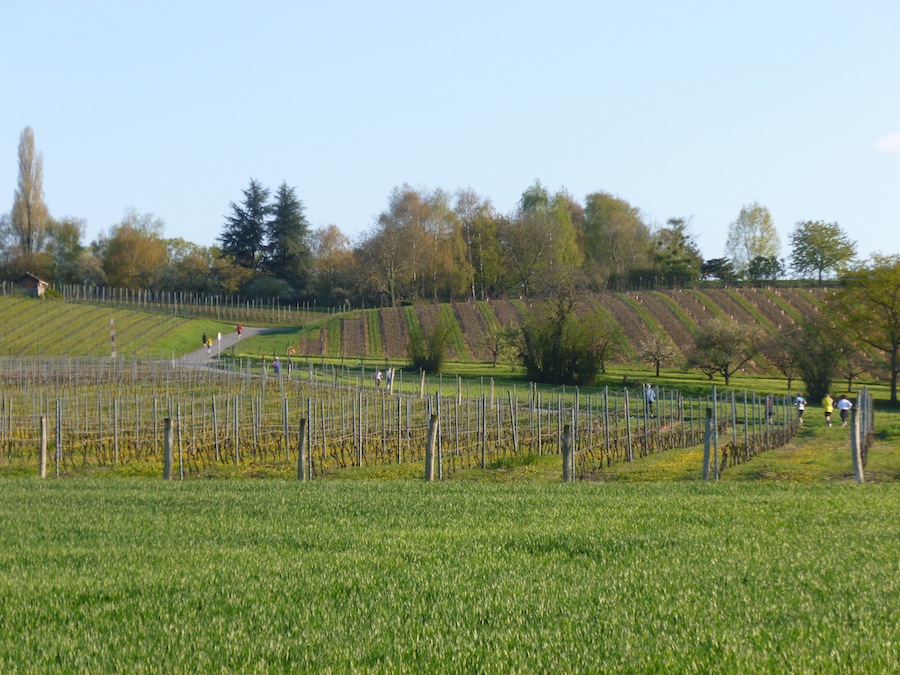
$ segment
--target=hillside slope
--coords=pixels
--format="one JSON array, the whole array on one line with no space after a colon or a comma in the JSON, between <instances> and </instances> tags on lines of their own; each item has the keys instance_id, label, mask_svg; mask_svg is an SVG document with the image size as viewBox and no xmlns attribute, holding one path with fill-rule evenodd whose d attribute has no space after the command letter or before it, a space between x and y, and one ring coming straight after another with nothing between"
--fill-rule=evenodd
<instances>
[{"instance_id":1,"label":"hillside slope","mask_svg":"<svg viewBox=\"0 0 900 675\"><path fill-rule=\"evenodd\" d=\"M767 290L751 288L730 289L649 291L599 294L583 298L584 306L600 310L619 325L629 345L635 347L651 333L666 334L684 355L691 348L694 336L703 324L713 317L731 317L740 322L756 323L769 333L815 315L824 297L823 289L787 289ZM341 321L316 322L298 332L293 348L296 353L314 356L378 359L396 359L405 357L405 345L411 332L430 331L440 318L449 322L459 338L453 345L451 357L458 360L488 360L490 356L483 339L493 329L518 325L526 311L535 305L512 300L494 300L485 302L456 302L443 305L424 303L410 307L361 310L345 315ZM372 331L379 331L377 340L365 339ZM634 349L626 350L625 358L633 358Z\"/></svg>"},{"instance_id":2,"label":"hillside slope","mask_svg":"<svg viewBox=\"0 0 900 675\"><path fill-rule=\"evenodd\" d=\"M53 299L37 299L21 296L1 296L0 301L0 356L42 356L109 357L114 343L117 357L162 358L186 353L199 347L202 334L214 335L233 330L233 326L205 319L185 319L153 312L125 309L97 304L86 304Z\"/></svg>"}]
</instances>

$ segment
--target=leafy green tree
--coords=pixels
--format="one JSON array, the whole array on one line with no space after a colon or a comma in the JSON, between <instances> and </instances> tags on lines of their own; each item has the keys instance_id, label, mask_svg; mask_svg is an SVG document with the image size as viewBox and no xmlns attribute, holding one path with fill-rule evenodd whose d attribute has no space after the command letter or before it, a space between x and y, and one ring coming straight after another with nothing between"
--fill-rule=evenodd
<instances>
[{"instance_id":1,"label":"leafy green tree","mask_svg":"<svg viewBox=\"0 0 900 675\"><path fill-rule=\"evenodd\" d=\"M604 192L588 194L585 200L583 227L584 251L584 266L586 274L593 284L601 287L609 282L624 281L630 278L635 270L647 270L651 267L652 247L649 227L643 222L639 209L624 200Z\"/></svg>"},{"instance_id":2,"label":"leafy green tree","mask_svg":"<svg viewBox=\"0 0 900 675\"><path fill-rule=\"evenodd\" d=\"M705 260L701 266L701 278L706 280L711 279L717 279L726 282L731 282L735 280L737 275L731 261L727 258L715 258L713 259Z\"/></svg>"},{"instance_id":3,"label":"leafy green tree","mask_svg":"<svg viewBox=\"0 0 900 675\"><path fill-rule=\"evenodd\" d=\"M350 285L353 277L354 255L350 239L335 225L331 224L326 227L317 229L312 236L312 246L317 295L322 303L336 305L341 304L350 298Z\"/></svg>"},{"instance_id":4,"label":"leafy green tree","mask_svg":"<svg viewBox=\"0 0 900 675\"><path fill-rule=\"evenodd\" d=\"M809 400L820 401L831 389L832 383L837 370L840 358L839 337L830 321L821 316L816 320L803 322L798 329L787 333L785 339L787 347L794 355L800 376L804 383Z\"/></svg>"},{"instance_id":5,"label":"leafy green tree","mask_svg":"<svg viewBox=\"0 0 900 675\"><path fill-rule=\"evenodd\" d=\"M887 256L876 254L868 260L842 273L839 277L840 287L827 299L827 306L833 318L840 323L850 336L887 354L890 376L890 402L897 405L897 383L900 370L900 255Z\"/></svg>"},{"instance_id":6,"label":"leafy green tree","mask_svg":"<svg viewBox=\"0 0 900 675\"><path fill-rule=\"evenodd\" d=\"M686 220L679 218L669 218L666 226L659 229L651 234L651 243L654 265L660 276L669 283L691 284L699 280L703 259L699 249L693 238L687 231L688 226Z\"/></svg>"},{"instance_id":7,"label":"leafy green tree","mask_svg":"<svg viewBox=\"0 0 900 675\"><path fill-rule=\"evenodd\" d=\"M293 290L286 280L263 274L254 277L243 286L243 292L246 297L251 300L257 300L272 299L280 301L289 301L293 294Z\"/></svg>"},{"instance_id":8,"label":"leafy green tree","mask_svg":"<svg viewBox=\"0 0 900 675\"><path fill-rule=\"evenodd\" d=\"M423 246L422 253L421 297L431 296L434 301L441 299L451 300L466 295L472 283L472 269L467 257L466 245L461 224L455 212L450 205L450 195L440 188L421 195L419 215L423 235L421 240Z\"/></svg>"},{"instance_id":9,"label":"leafy green tree","mask_svg":"<svg viewBox=\"0 0 900 675\"><path fill-rule=\"evenodd\" d=\"M53 281L59 284L76 284L81 282L76 271L76 263L84 248L81 243L81 239L84 235L85 225L84 221L77 218L64 218L58 221L50 217L47 227L47 251L53 261Z\"/></svg>"},{"instance_id":10,"label":"leafy green tree","mask_svg":"<svg viewBox=\"0 0 900 675\"><path fill-rule=\"evenodd\" d=\"M244 198L240 205L230 202L231 215L227 216L222 233L219 238L222 254L229 257L239 266L256 271L263 267L267 224L272 208L269 202L270 191L252 178L249 185L243 192Z\"/></svg>"},{"instance_id":11,"label":"leafy green tree","mask_svg":"<svg viewBox=\"0 0 900 675\"><path fill-rule=\"evenodd\" d=\"M791 263L795 271L800 275L816 274L820 284L824 276L830 272L834 272L849 264L856 257L856 243L850 240L837 223L828 223L821 221L803 221L797 223L790 235L792 249L791 256Z\"/></svg>"},{"instance_id":12,"label":"leafy green tree","mask_svg":"<svg viewBox=\"0 0 900 675\"><path fill-rule=\"evenodd\" d=\"M383 300L386 298L391 306L395 306L403 299L413 300L419 297L423 286L424 268L423 258L433 247L432 242L428 241L423 223L424 197L407 185L392 190L387 209L380 214L376 225L362 237L355 250L355 255L359 262L360 278L359 282L361 290Z\"/></svg>"},{"instance_id":13,"label":"leafy green tree","mask_svg":"<svg viewBox=\"0 0 900 675\"><path fill-rule=\"evenodd\" d=\"M73 283L91 286L105 286L109 283L104 270L102 260L89 249L84 249L79 253L74 262L72 271Z\"/></svg>"},{"instance_id":14,"label":"leafy green tree","mask_svg":"<svg viewBox=\"0 0 900 675\"><path fill-rule=\"evenodd\" d=\"M112 286L124 288L157 288L166 266L167 248L163 236L164 222L150 214L139 214L133 209L128 210L120 223L111 227L108 234L92 244L103 263L103 268L109 282Z\"/></svg>"},{"instance_id":15,"label":"leafy green tree","mask_svg":"<svg viewBox=\"0 0 900 675\"><path fill-rule=\"evenodd\" d=\"M737 272L742 275L746 273L751 262L759 256L766 258L777 258L780 251L780 241L770 213L766 207L755 202L742 208L737 219L729 225L726 252L730 257Z\"/></svg>"},{"instance_id":16,"label":"leafy green tree","mask_svg":"<svg viewBox=\"0 0 900 675\"><path fill-rule=\"evenodd\" d=\"M517 212L513 216L497 220L497 233L507 269L519 295L524 298L529 297L533 286L551 287L559 270L580 265L580 253L567 195L563 191L550 196L540 182L537 182L523 193Z\"/></svg>"},{"instance_id":17,"label":"leafy green tree","mask_svg":"<svg viewBox=\"0 0 900 675\"><path fill-rule=\"evenodd\" d=\"M180 238L166 239L167 257L165 270L160 281L160 290L215 294L226 292L219 283L215 273L216 265L216 253L214 249L198 245Z\"/></svg>"},{"instance_id":18,"label":"leafy green tree","mask_svg":"<svg viewBox=\"0 0 900 675\"><path fill-rule=\"evenodd\" d=\"M712 379L717 374L723 375L726 386L730 383L730 378L759 353L765 336L756 325L740 324L732 319L716 318L703 325L695 337L695 345L688 359L688 365L696 368Z\"/></svg>"},{"instance_id":19,"label":"leafy green tree","mask_svg":"<svg viewBox=\"0 0 900 675\"><path fill-rule=\"evenodd\" d=\"M773 256L769 257L760 255L753 258L747 268L746 273L746 277L754 281L776 280L786 274L786 268L783 261Z\"/></svg>"},{"instance_id":20,"label":"leafy green tree","mask_svg":"<svg viewBox=\"0 0 900 675\"><path fill-rule=\"evenodd\" d=\"M303 292L308 288L311 276L312 258L310 248L310 227L305 215L302 202L298 199L294 188L282 183L277 190L271 208L271 217L266 223L265 267L271 275L286 282L297 292Z\"/></svg>"},{"instance_id":21,"label":"leafy green tree","mask_svg":"<svg viewBox=\"0 0 900 675\"><path fill-rule=\"evenodd\" d=\"M489 200L481 198L473 190L459 190L456 195L454 210L460 223L462 239L465 245L465 254L470 272L470 291L472 300L487 300L503 287L504 271L502 260L503 254L497 235L497 217Z\"/></svg>"}]
</instances>

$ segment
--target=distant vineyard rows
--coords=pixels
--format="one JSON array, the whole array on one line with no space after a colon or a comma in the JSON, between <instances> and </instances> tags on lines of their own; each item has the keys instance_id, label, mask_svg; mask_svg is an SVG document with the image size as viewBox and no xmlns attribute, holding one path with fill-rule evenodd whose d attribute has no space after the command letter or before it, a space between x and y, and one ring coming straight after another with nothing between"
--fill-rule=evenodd
<instances>
[{"instance_id":1,"label":"distant vineyard rows","mask_svg":"<svg viewBox=\"0 0 900 675\"><path fill-rule=\"evenodd\" d=\"M440 320L450 326L451 359L477 362L491 358L484 337L493 329L518 325L529 306L520 301L501 300L485 302L457 302L444 305L425 303L413 306L352 311L315 320L298 327L292 339L294 353L315 356L380 359L403 359L409 335L431 331ZM725 289L645 291L598 294L585 299L585 304L616 321L626 339L626 348L619 358L624 362L636 359L636 346L653 333L667 335L684 355L688 352L698 328L712 317L731 317L742 323L758 323L768 334L816 315L827 291L821 288ZM0 355L39 355L108 356L111 350L111 321L113 317L118 353L129 356L163 356L153 345L180 331L190 330L187 319L120 307L57 301L41 301L19 297L0 297Z\"/></svg>"},{"instance_id":2,"label":"distant vineyard rows","mask_svg":"<svg viewBox=\"0 0 900 675\"><path fill-rule=\"evenodd\" d=\"M651 333L666 334L683 354L687 353L700 326L712 317L730 317L741 323L754 323L771 333L817 314L826 293L825 289L766 289L743 288L731 289L648 291L600 294L590 298L588 304L611 318L621 328L627 344L623 360L635 358L635 347ZM363 310L328 323L328 332L341 331L341 339L322 340L318 324L300 332L295 349L300 353L315 356L359 358L404 358L407 336L414 331L430 331L439 319L449 323L452 335L451 358L462 361L490 359L484 338L492 328L518 325L527 307L519 301L498 300L487 302L457 302L446 305L424 304L410 307ZM373 329L378 331L378 339L371 339Z\"/></svg>"}]
</instances>

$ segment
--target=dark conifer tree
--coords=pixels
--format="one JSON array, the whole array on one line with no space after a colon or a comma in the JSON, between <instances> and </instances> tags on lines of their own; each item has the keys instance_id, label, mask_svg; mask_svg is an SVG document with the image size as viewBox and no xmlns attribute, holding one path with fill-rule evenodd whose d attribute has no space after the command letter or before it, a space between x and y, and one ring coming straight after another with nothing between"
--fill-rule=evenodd
<instances>
[{"instance_id":1,"label":"dark conifer tree","mask_svg":"<svg viewBox=\"0 0 900 675\"><path fill-rule=\"evenodd\" d=\"M273 209L268 203L270 191L252 178L247 189L243 190L244 198L241 204L230 203L231 214L227 216L223 232L219 238L223 254L233 259L234 263L242 267L253 270L261 269L264 261L265 239L268 218Z\"/></svg>"},{"instance_id":2,"label":"dark conifer tree","mask_svg":"<svg viewBox=\"0 0 900 675\"><path fill-rule=\"evenodd\" d=\"M307 289L311 275L310 225L305 217L303 203L296 197L295 189L282 182L276 192L270 218L267 223L266 268L271 275L289 283L296 293L302 293Z\"/></svg>"}]
</instances>

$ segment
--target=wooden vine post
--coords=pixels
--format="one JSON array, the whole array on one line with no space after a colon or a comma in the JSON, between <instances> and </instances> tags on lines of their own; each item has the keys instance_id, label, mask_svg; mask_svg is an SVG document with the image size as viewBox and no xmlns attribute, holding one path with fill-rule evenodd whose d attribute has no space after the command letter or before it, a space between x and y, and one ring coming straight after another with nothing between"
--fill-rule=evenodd
<instances>
[{"instance_id":1,"label":"wooden vine post","mask_svg":"<svg viewBox=\"0 0 900 675\"><path fill-rule=\"evenodd\" d=\"M430 417L429 422L425 458L425 482L433 482L435 479L435 452L437 443L438 425L438 415L433 413Z\"/></svg>"},{"instance_id":2,"label":"wooden vine post","mask_svg":"<svg viewBox=\"0 0 900 675\"><path fill-rule=\"evenodd\" d=\"M48 424L46 415L42 415L40 418L40 445L39 468L39 475L41 479L46 478L47 466L48 440Z\"/></svg>"},{"instance_id":3,"label":"wooden vine post","mask_svg":"<svg viewBox=\"0 0 900 675\"><path fill-rule=\"evenodd\" d=\"M850 429L851 453L854 476L857 483L864 483L864 470L862 460L860 438L860 432L857 407L853 407L850 412Z\"/></svg>"},{"instance_id":4,"label":"wooden vine post","mask_svg":"<svg viewBox=\"0 0 900 675\"><path fill-rule=\"evenodd\" d=\"M573 456L571 438L571 425L565 423L562 436L562 456L563 482L573 482Z\"/></svg>"},{"instance_id":5,"label":"wooden vine post","mask_svg":"<svg viewBox=\"0 0 900 675\"><path fill-rule=\"evenodd\" d=\"M166 416L163 421L164 423L164 440L163 444L164 458L164 465L163 476L164 480L171 480L172 464L172 456L173 436L172 419Z\"/></svg>"},{"instance_id":6,"label":"wooden vine post","mask_svg":"<svg viewBox=\"0 0 900 675\"><path fill-rule=\"evenodd\" d=\"M712 409L707 406L706 413L706 417L704 439L704 444L702 466L702 476L704 481L709 481L710 456L712 429Z\"/></svg>"},{"instance_id":7,"label":"wooden vine post","mask_svg":"<svg viewBox=\"0 0 900 675\"><path fill-rule=\"evenodd\" d=\"M300 420L300 434L298 454L297 464L298 470L298 480L304 481L309 479L306 469L307 441L308 420L304 418Z\"/></svg>"}]
</instances>

